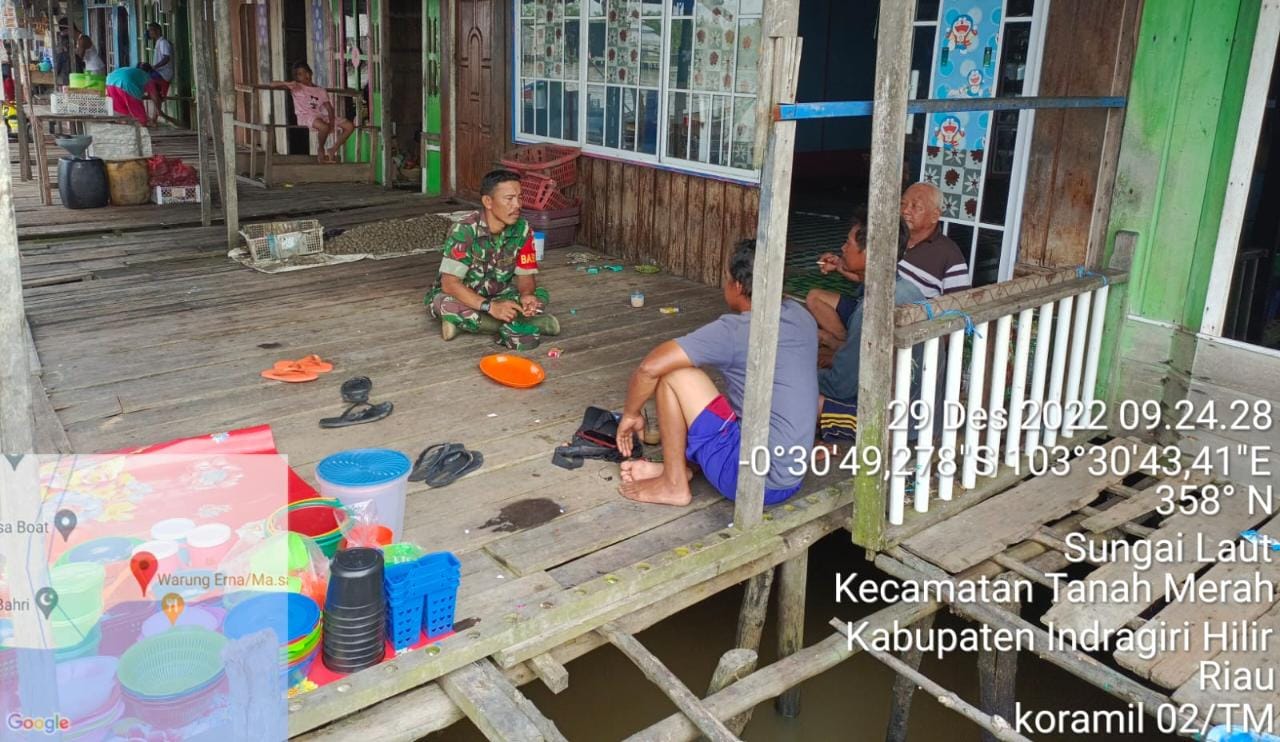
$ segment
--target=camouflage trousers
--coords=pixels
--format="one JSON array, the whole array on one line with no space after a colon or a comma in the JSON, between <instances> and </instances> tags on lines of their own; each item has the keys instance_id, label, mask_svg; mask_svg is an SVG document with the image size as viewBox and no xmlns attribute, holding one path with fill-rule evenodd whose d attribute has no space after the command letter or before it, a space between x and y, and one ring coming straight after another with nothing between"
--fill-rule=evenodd
<instances>
[{"instance_id":1,"label":"camouflage trousers","mask_svg":"<svg viewBox=\"0 0 1280 742\"><path fill-rule=\"evenodd\" d=\"M456 325L462 330L473 333L481 332L480 321L482 313L470 308L454 297L439 290L428 303L428 311L432 317ZM497 296L490 298L490 301L512 301L519 302L519 294L513 285ZM543 287L538 287L534 293L542 301L544 308L549 304L549 293Z\"/></svg>"}]
</instances>

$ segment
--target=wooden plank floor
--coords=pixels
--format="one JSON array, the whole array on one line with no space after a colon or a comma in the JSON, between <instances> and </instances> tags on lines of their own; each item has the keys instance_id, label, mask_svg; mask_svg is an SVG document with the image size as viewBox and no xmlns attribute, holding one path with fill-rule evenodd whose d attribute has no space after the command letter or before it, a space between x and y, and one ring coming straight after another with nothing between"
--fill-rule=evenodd
<instances>
[{"instance_id":1,"label":"wooden plank floor","mask_svg":"<svg viewBox=\"0 0 1280 742\"><path fill-rule=\"evenodd\" d=\"M1066 549L1058 529L1091 538L1101 562L1075 565L1077 569L1092 569L1080 578L1063 581L1057 601L1038 619L1055 635L1070 637L1096 631L1114 638L1107 645L1116 663L1179 703L1190 703L1217 723L1241 723L1242 703L1261 724L1280 722L1271 685L1280 665L1280 601L1280 558L1270 551L1265 539L1280 540L1280 520L1242 495L1225 496L1202 471L1155 477L1144 471L1140 488L1116 485L1136 472L1110 472L1104 477L1077 478L1075 470L1084 460L1076 458L1068 475L1027 480L901 542L907 550L954 574L1001 553L1010 559L1008 548L1030 539L1057 549ZM1202 497L1215 505L1162 516L1156 512L1167 484L1190 500L1178 500L1182 508ZM1256 528L1263 545L1249 545L1241 532ZM1136 446L1140 454L1151 446L1117 438L1106 445ZM1118 637L1134 635L1133 650L1117 646ZM1246 673L1253 685L1248 690L1236 684ZM959 534L982 533L982 538L965 542ZM1060 567L1070 562L1060 553L1052 553ZM1208 637L1232 637L1232 644Z\"/></svg>"},{"instance_id":2,"label":"wooden plank floor","mask_svg":"<svg viewBox=\"0 0 1280 742\"><path fill-rule=\"evenodd\" d=\"M468 335L446 344L421 303L439 268L436 253L268 275L253 272L227 259L222 226L202 227L167 207L101 210L92 215L32 206L33 183L16 184L27 204L19 213L26 307L48 400L75 451L90 453L269 423L279 448L303 477L314 483L314 466L329 453L365 445L398 449L413 458L429 443L457 440L485 454L484 468L439 491L411 485L406 508L406 538L434 550L453 550L464 565L457 617L461 627L496 626L526 601L543 601L623 567L728 527L733 508L698 478L691 507L642 506L619 497L618 466L593 461L572 472L550 465L552 450L571 436L588 404L619 408L631 370L652 347L709 321L725 311L720 290L664 274L608 273L589 275L566 264L565 251L550 251L539 282L549 290L564 333L532 353L549 372L545 384L527 391L496 386L478 372L477 361L496 349L490 339ZM356 186L300 187L275 191L240 190L244 210L265 217L319 213L325 226L349 226L372 220L459 207L410 194ZM316 421L342 412L339 384L355 374L373 379L373 401L392 400L396 411L383 422L325 431ZM293 385L263 380L258 374L277 360L316 352L334 363L336 369L315 382ZM628 301L633 288L645 291L647 307L633 310ZM833 483L813 478L806 494ZM554 344L565 351L557 360L544 354ZM658 311L667 304L681 307L675 316Z\"/></svg>"}]
</instances>

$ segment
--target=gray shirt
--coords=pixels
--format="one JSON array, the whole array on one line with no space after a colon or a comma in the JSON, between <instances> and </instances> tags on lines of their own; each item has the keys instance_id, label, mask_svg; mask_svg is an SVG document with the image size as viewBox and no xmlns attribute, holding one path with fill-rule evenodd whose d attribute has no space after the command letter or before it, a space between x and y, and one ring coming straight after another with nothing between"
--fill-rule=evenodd
<instances>
[{"instance_id":1,"label":"gray shirt","mask_svg":"<svg viewBox=\"0 0 1280 742\"><path fill-rule=\"evenodd\" d=\"M859 384L859 360L863 311L863 306L861 301L848 320L846 342L834 355L831 368L818 371L818 383L822 396L844 403L853 403L857 399ZM924 299L915 282L899 273L895 285L895 305L914 303ZM916 346L915 353L922 354L922 346Z\"/></svg>"},{"instance_id":2,"label":"gray shirt","mask_svg":"<svg viewBox=\"0 0 1280 742\"><path fill-rule=\"evenodd\" d=\"M802 457L792 447L801 447L807 452L813 445L817 421L817 324L803 305L786 299L782 303L770 422L769 445L772 454L781 448L785 453L770 456L771 467L765 483L768 488L778 490L794 487L804 478L788 470L800 471L802 467L795 462ZM744 402L751 312L737 314L728 314L676 341L696 366L716 368L724 378L727 386L725 395L735 412L740 416ZM751 453L744 451L739 455L745 460Z\"/></svg>"}]
</instances>

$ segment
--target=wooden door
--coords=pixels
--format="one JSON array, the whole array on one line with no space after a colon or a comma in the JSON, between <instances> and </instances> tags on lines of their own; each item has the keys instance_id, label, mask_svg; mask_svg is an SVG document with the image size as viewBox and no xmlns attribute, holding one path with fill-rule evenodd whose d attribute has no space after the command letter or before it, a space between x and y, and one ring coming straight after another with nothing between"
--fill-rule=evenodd
<instances>
[{"instance_id":1,"label":"wooden door","mask_svg":"<svg viewBox=\"0 0 1280 742\"><path fill-rule=\"evenodd\" d=\"M456 37L456 137L453 154L456 159L458 189L462 194L477 195L483 175L494 167L507 143L506 112L508 108L506 77L506 2L502 0L457 0Z\"/></svg>"}]
</instances>

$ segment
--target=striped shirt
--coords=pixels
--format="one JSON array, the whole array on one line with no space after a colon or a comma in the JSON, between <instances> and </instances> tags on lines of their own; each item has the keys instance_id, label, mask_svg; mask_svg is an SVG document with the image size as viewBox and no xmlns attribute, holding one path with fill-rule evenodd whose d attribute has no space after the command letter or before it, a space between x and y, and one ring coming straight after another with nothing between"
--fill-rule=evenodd
<instances>
[{"instance_id":1,"label":"striped shirt","mask_svg":"<svg viewBox=\"0 0 1280 742\"><path fill-rule=\"evenodd\" d=\"M931 236L907 250L904 257L898 263L897 274L917 287L925 299L932 299L944 294L965 290L972 286L965 257L957 245L937 227Z\"/></svg>"}]
</instances>

